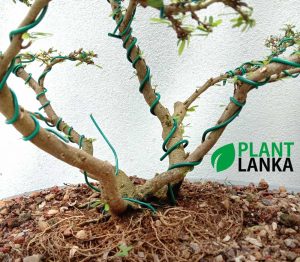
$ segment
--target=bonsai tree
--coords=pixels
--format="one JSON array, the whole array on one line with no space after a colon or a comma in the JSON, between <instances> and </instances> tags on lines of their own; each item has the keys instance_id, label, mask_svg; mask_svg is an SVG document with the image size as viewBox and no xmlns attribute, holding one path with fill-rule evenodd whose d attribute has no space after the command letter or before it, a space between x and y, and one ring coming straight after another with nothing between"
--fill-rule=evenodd
<instances>
[{"instance_id":1,"label":"bonsai tree","mask_svg":"<svg viewBox=\"0 0 300 262\"><path fill-rule=\"evenodd\" d=\"M165 24L174 30L178 39L178 51L180 55L193 36L210 34L216 26L220 25L221 21L212 17L200 17L199 13L204 9L217 3L221 3L231 8L236 12L237 16L232 19L233 27L240 27L244 30L255 25L255 21L251 18L252 10L246 3L239 0L173 0L167 4L160 0L130 0L127 6L119 0L113 0L107 1L112 10L112 17L116 23L116 27L109 36L120 39L126 51L127 59L136 71L139 82L137 89L142 95L152 114L160 121L162 129L163 155L160 160L169 159L169 168L164 172L155 176L141 185L135 186L126 173L119 169L117 155L114 149L91 114L91 119L112 150L116 159L116 163L110 163L93 156L93 140L86 137L78 132L56 112L47 97L47 90L44 85L47 75L54 66L66 60L74 61L78 64L94 64L93 59L97 54L79 49L67 55L63 55L52 48L46 51L35 53L22 50L29 49L33 39L38 37L44 33L31 33L30 29L41 23L47 11L51 6L51 0L36 0L32 3L28 0L19 0L31 7L17 30L11 31L9 35L11 43L5 52L1 53L0 60L0 112L7 118L6 123L11 124L23 135L23 140L31 142L36 146L60 160L81 170L88 184L95 190L102 192L101 197L112 214L120 215L126 211L129 206L142 205L154 210L149 201L154 198L163 199L168 199L172 204L176 204L176 196L187 173L200 164L205 156L216 143L225 130L227 125L237 117L245 105L248 93L253 89L289 77L296 78L300 71L300 34L290 25L286 25L283 36L272 36L266 41L266 45L271 49L270 55L260 61L253 61L247 62L233 70L209 79L185 100L175 102L173 114L160 101L160 95L151 84L150 69L142 55L133 32L132 24L135 13L140 8L156 8L161 16L153 18L154 22ZM234 86L233 95L214 127L209 128L205 131L199 144L191 153L186 153L185 147L189 144L183 136L183 121L188 111L194 111L194 101L209 88L219 83L230 83ZM12 89L8 87L6 82L11 73L24 80L36 94L36 98L41 104L40 110L45 112L30 112L18 104L17 97ZM26 64L37 62L44 64L44 70L38 79L34 79L30 73L26 71ZM99 181L100 189L89 183L88 177ZM283 59L282 54L290 47L294 47L292 53ZM40 122L45 122L50 128L40 127Z\"/></svg>"}]
</instances>

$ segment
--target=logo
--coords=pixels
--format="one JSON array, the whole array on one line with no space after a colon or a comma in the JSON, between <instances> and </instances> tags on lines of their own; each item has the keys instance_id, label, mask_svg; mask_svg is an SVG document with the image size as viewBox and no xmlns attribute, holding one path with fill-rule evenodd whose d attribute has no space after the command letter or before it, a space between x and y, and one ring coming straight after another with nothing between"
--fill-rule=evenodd
<instances>
[{"instance_id":1,"label":"logo","mask_svg":"<svg viewBox=\"0 0 300 262\"><path fill-rule=\"evenodd\" d=\"M214 169L218 172L226 170L232 166L236 160L238 163L238 172L284 172L288 171L292 172L294 171L291 158L294 142L263 142L260 144L255 144L252 142L239 142L236 146L232 143L223 146L219 148L212 154L211 159L211 163Z\"/></svg>"}]
</instances>

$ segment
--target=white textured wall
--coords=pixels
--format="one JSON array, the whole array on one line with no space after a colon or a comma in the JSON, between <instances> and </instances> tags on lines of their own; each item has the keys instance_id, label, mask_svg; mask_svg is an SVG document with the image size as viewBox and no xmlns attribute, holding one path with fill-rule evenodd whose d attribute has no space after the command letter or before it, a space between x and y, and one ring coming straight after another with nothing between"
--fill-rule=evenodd
<instances>
[{"instance_id":1,"label":"white textured wall","mask_svg":"<svg viewBox=\"0 0 300 262\"><path fill-rule=\"evenodd\" d=\"M97 132L89 118L90 112L94 115L118 152L121 168L129 174L149 178L167 168L167 159L162 164L158 159L162 155L161 144L161 130L158 120L149 113L149 109L138 91L138 83L131 66L126 59L125 52L119 40L107 37L107 33L112 31L116 23L109 17L110 11L109 6L105 0L94 0L84 1L75 0L71 1L52 1L45 19L34 31L53 33L53 37L35 42L34 50L49 48L53 46L66 53L80 47L97 52L100 56L96 61L103 66L102 70L89 66L76 67L70 62L56 66L46 79L46 85L49 90L48 96L58 114L80 132L90 137L98 138L94 145L96 157L113 161L113 156ZM256 1L248 1L255 9L254 16L257 21L257 27L243 34L237 29L231 29L231 24L223 17L225 21L209 38L194 38L182 57L178 57L174 32L162 25L150 25L149 18L158 16L157 12L139 8L133 25L135 34L153 75L152 82L157 85L162 97L161 101L172 110L174 101L185 99L199 85L208 79L251 59L261 59L270 53L264 46L264 41L269 35L278 33L280 28L287 22L292 22L300 28L299 14L300 8L300 0L276 0ZM242 141L251 141L259 143L263 141L282 141L287 140L296 142L293 161L295 172L282 174L272 173L264 174L260 173L240 174L235 172L235 167L218 174L210 166L210 156L187 177L193 179L224 179L247 182L257 182L263 177L276 186L282 184L295 189L300 184L300 150L298 144L300 136L299 108L300 88L298 79L281 82L263 87L250 93L246 106L237 120L230 125L218 143L217 147L228 143ZM4 118L0 115L0 144L0 198L36 189L67 183L83 182L83 176L74 168L70 167L37 149L29 142L23 142L13 127L4 124ZM199 109L186 119L185 123L191 122L193 127L186 129L190 139L189 150L193 150L200 140L203 131L214 124L224 108L219 106L228 102L233 89L231 85L210 88L197 102ZM22 4L14 5L11 0L1 2L0 19L0 49L4 51L8 44L8 32L16 27L27 10ZM24 82L11 76L8 82L18 95L19 103L34 111L39 107L32 90L24 86ZM219 5L207 10L212 13L232 12ZM41 71L39 67L29 66L28 70L37 78Z\"/></svg>"}]
</instances>

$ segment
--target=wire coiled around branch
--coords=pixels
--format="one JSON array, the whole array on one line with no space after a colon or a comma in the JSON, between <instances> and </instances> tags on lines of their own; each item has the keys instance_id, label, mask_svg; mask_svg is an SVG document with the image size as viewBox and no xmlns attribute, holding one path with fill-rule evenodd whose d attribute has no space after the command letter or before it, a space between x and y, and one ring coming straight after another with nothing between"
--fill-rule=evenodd
<instances>
[{"instance_id":1,"label":"wire coiled around branch","mask_svg":"<svg viewBox=\"0 0 300 262\"><path fill-rule=\"evenodd\" d=\"M38 17L35 21L25 26L12 31L9 34L10 41L12 41L14 36L21 34L22 34L40 23L44 17L47 11L48 7L48 5L46 5ZM12 72L16 74L18 70L18 69L22 67L22 63L15 65L16 59L20 59L20 56L14 57L7 71L2 79L0 83L0 91L4 88L4 84L5 85L8 78ZM11 88L10 90L11 94L13 98L14 110L14 114L12 118L6 121L7 124L12 124L16 122L19 116L19 111L20 111L16 95L15 94ZM23 138L24 141L32 140L38 133L40 129L40 126L38 121L35 116L31 113L31 118L32 118L35 124L35 128L31 134ZM28 61L23 61L23 63L30 62L32 61L30 60Z\"/></svg>"}]
</instances>

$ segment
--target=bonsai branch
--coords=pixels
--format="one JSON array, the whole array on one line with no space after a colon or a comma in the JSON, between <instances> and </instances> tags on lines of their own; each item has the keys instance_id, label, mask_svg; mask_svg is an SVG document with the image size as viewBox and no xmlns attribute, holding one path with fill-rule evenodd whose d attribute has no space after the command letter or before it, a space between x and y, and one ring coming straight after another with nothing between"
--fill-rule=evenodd
<instances>
[{"instance_id":1,"label":"bonsai branch","mask_svg":"<svg viewBox=\"0 0 300 262\"><path fill-rule=\"evenodd\" d=\"M148 181L137 190L137 195L140 197L146 197L150 196L155 192L167 184L177 182L182 180L190 169L187 167L182 167L184 168L179 168L168 171L155 176L155 177ZM220 137L224 131L226 126L211 132L208 136L184 161L191 162L198 161L202 160L209 151L217 142ZM261 81L269 77L274 78L278 75L281 75L285 70L296 71L292 66L279 63L271 63L266 66L255 71L249 77L250 80L255 81ZM236 85L236 88L234 92L234 98L241 103L245 103L247 97L247 93L253 89L253 86L245 83L238 82ZM221 124L227 120L235 114L239 108L234 102L230 102L224 111L217 123L217 124ZM300 55L293 55L286 59L292 62L300 63Z\"/></svg>"},{"instance_id":2,"label":"bonsai branch","mask_svg":"<svg viewBox=\"0 0 300 262\"><path fill-rule=\"evenodd\" d=\"M23 40L21 34L19 34L13 37L10 45L3 55L1 60L1 56L0 58L0 79L2 79L5 74L8 67L11 62L15 56L19 53L22 48L22 44ZM36 19L40 12L50 1L51 0L36 0L31 7L27 15L21 23L19 27L23 27L29 24Z\"/></svg>"},{"instance_id":3,"label":"bonsai branch","mask_svg":"<svg viewBox=\"0 0 300 262\"><path fill-rule=\"evenodd\" d=\"M171 130L173 126L173 120L167 108L163 106L159 101L154 109L154 114L157 116L161 123L163 130L162 138L165 139ZM145 100L150 107L156 99L155 91L152 87L150 79L146 82L142 92ZM147 73L147 65L144 59L139 59L135 66L135 67L140 84L144 79ZM173 151L169 156L169 160L170 164L176 163L182 161L185 156L184 148L181 146ZM113 13L116 13L115 20L117 24L119 23L122 18L122 14L117 12L119 8L119 4L115 1L111 0L111 5ZM182 136L178 128L167 145L168 148L175 144L177 142L182 139ZM135 44L131 50L130 57L132 61L140 54L140 48ZM127 15L127 21L132 18L134 12L132 11L135 6L135 1L130 1L129 7L125 16ZM127 37L129 38L126 43L125 48L128 48L133 42L135 38L127 33L122 36L121 38L124 43ZM127 29L128 23L126 24L122 23L119 28L120 35ZM131 18L129 19L129 14L131 14ZM128 32L132 32L129 30Z\"/></svg>"},{"instance_id":4,"label":"bonsai branch","mask_svg":"<svg viewBox=\"0 0 300 262\"><path fill-rule=\"evenodd\" d=\"M60 132L61 131L68 137L70 141L79 145L80 144L81 136L77 131L70 126L63 120L57 115L51 104L48 104L47 106L43 108L45 112L48 117L48 122L52 123L55 127L55 124ZM37 95L43 93L44 89L43 87L39 85L37 81L33 78L31 76L31 78L28 84L34 91ZM93 148L92 141L91 139L83 138L82 146L83 150L92 155L93 155ZM20 68L17 72L17 76L21 78L25 81L27 78L28 80L29 75L24 68ZM49 100L48 101L47 97L45 93L44 94L38 97L38 102L39 101L41 105L45 105ZM35 114L34 115L38 117L38 116L39 115ZM58 125L56 124L59 123Z\"/></svg>"},{"instance_id":5,"label":"bonsai branch","mask_svg":"<svg viewBox=\"0 0 300 262\"><path fill-rule=\"evenodd\" d=\"M202 94L211 87L229 78L232 78L232 75L226 73L219 76L212 78L208 79L201 87L197 88L193 94L187 99L183 102L176 102L174 106L175 107L176 115L180 120L181 121L183 120L189 108L195 101ZM287 72L281 72L278 74L273 74L270 78L269 83L277 81L285 78L292 75L296 74L300 72L300 68L291 68L293 69L285 70ZM253 72L257 70L257 68L252 67L250 68L244 68L245 72L249 73ZM241 66L233 71L233 75L240 75L241 73Z\"/></svg>"},{"instance_id":6,"label":"bonsai branch","mask_svg":"<svg viewBox=\"0 0 300 262\"><path fill-rule=\"evenodd\" d=\"M41 149L62 161L80 169L87 171L93 179L100 181L104 198L110 206L113 213L119 214L125 211L127 205L118 192L116 178L114 174L114 168L110 163L98 159L79 149L74 148L64 143L41 127L39 133L30 141ZM25 137L31 134L35 129L35 123L28 113L25 111L21 111L18 120L14 123L14 127ZM0 112L9 119L13 115L14 111L13 99L10 91L6 84L0 93L0 98L2 102L0 105Z\"/></svg>"},{"instance_id":7,"label":"bonsai branch","mask_svg":"<svg viewBox=\"0 0 300 262\"><path fill-rule=\"evenodd\" d=\"M122 199L117 186L117 181L114 172L114 168L110 163L98 159L81 150L68 146L53 135L42 128L39 128L39 132L31 139L31 142L41 149L55 157L73 166L89 172L91 177L100 181L103 192L103 196L111 208L112 213L119 214L125 211L127 207L126 202ZM15 112L16 108L19 110L18 117L13 124L16 129L26 138L36 130L37 121L36 123L26 110L20 110L19 106L14 104L14 100L11 92L6 83L4 84L0 92L0 97L1 101L0 106L0 111L7 119L11 119ZM0 78L2 81L8 66L19 52L22 46L23 40L19 34L12 38L12 42L2 57L0 64ZM40 11L47 5L49 1L37 0L30 9L28 14L21 24L21 28L35 20Z\"/></svg>"}]
</instances>

